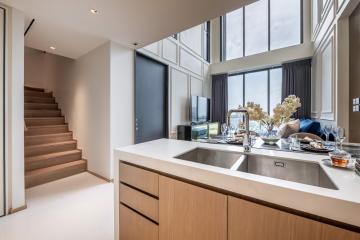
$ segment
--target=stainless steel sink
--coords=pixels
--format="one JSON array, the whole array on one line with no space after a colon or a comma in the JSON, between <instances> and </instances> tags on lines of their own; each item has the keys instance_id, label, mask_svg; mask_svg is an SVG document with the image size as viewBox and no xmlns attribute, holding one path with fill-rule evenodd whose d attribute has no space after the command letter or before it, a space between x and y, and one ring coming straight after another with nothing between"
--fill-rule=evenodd
<instances>
[{"instance_id":1,"label":"stainless steel sink","mask_svg":"<svg viewBox=\"0 0 360 240\"><path fill-rule=\"evenodd\" d=\"M201 148L197 148L175 157L182 160L190 161L213 166L259 175L295 182L331 189L338 190L336 186L318 163L308 162L291 159L281 159L272 157L234 152L227 151L213 150Z\"/></svg>"},{"instance_id":2,"label":"stainless steel sink","mask_svg":"<svg viewBox=\"0 0 360 240\"><path fill-rule=\"evenodd\" d=\"M238 165L240 165L240 159L243 155L243 154L235 152L226 151L214 150L200 148L196 148L196 149L190 151L176 157L175 158L199 163L224 168L230 169L233 166L238 162Z\"/></svg>"},{"instance_id":3,"label":"stainless steel sink","mask_svg":"<svg viewBox=\"0 0 360 240\"><path fill-rule=\"evenodd\" d=\"M265 156L255 155L247 155L245 159L242 162L237 170L240 171L264 176L286 180L310 185L337 190L339 189L336 186L318 163L306 162L290 159L279 159Z\"/></svg>"}]
</instances>

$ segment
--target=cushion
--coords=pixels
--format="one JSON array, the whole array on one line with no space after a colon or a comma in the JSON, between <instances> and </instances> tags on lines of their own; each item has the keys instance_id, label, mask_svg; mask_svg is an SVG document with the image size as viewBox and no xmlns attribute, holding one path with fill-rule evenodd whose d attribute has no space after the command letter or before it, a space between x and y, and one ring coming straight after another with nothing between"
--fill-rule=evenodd
<instances>
[{"instance_id":1,"label":"cushion","mask_svg":"<svg viewBox=\"0 0 360 240\"><path fill-rule=\"evenodd\" d=\"M310 119L302 119L300 122L300 128L299 132L311 133L317 135L317 136L321 136L322 132L321 131L321 126L320 122L315 121Z\"/></svg>"},{"instance_id":2,"label":"cushion","mask_svg":"<svg viewBox=\"0 0 360 240\"><path fill-rule=\"evenodd\" d=\"M297 120L291 121L281 125L279 129L279 136L282 138L286 138L288 137L292 134L299 132L300 126L300 121L298 118Z\"/></svg>"}]
</instances>

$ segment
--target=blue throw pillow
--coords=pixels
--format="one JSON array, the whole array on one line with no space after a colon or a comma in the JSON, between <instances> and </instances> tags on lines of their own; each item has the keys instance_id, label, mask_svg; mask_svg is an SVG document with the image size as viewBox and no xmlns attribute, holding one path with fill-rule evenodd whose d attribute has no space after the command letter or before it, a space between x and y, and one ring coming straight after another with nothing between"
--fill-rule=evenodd
<instances>
[{"instance_id":1,"label":"blue throw pillow","mask_svg":"<svg viewBox=\"0 0 360 240\"><path fill-rule=\"evenodd\" d=\"M300 128L299 132L303 132L310 133L320 136L322 135L321 126L320 122L314 121L310 119L302 119L300 122Z\"/></svg>"},{"instance_id":2,"label":"blue throw pillow","mask_svg":"<svg viewBox=\"0 0 360 240\"><path fill-rule=\"evenodd\" d=\"M299 132L308 132L310 129L313 122L311 119L301 119L300 122L300 128Z\"/></svg>"}]
</instances>

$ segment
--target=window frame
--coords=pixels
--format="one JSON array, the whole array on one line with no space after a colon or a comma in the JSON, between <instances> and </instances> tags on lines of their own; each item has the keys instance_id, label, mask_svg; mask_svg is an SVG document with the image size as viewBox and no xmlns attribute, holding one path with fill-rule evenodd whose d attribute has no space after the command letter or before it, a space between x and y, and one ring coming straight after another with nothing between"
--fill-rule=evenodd
<instances>
[{"instance_id":1,"label":"window frame","mask_svg":"<svg viewBox=\"0 0 360 240\"><path fill-rule=\"evenodd\" d=\"M281 65L277 65L277 66L270 67L253 70L245 71L234 73L228 74L228 77L243 75L243 101L242 106L245 106L246 102L246 74L258 72L268 71L267 72L267 112L269 115L271 111L270 106L270 85L271 83L270 74L271 76L270 71L274 69L282 69L282 67Z\"/></svg>"},{"instance_id":2,"label":"window frame","mask_svg":"<svg viewBox=\"0 0 360 240\"><path fill-rule=\"evenodd\" d=\"M220 59L223 63L223 61L228 61L226 58L226 14L220 17ZM267 20L268 24L267 28L268 36L267 52L272 51L271 48L271 30L270 32L271 26L270 16L271 6L271 0L267 0L268 9L267 14ZM304 40L303 38L304 32L303 30L304 26L303 22L304 18L304 0L300 0L300 43L298 44L303 44ZM245 54L246 44L245 39L245 25L246 17L245 19L246 6L243 7L243 20L242 24L243 38L243 54L239 58L250 56Z\"/></svg>"}]
</instances>

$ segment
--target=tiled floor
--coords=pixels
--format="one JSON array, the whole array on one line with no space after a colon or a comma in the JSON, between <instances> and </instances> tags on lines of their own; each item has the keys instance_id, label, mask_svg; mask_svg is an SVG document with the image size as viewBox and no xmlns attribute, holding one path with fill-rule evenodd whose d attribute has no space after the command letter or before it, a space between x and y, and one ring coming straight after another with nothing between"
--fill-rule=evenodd
<instances>
[{"instance_id":1,"label":"tiled floor","mask_svg":"<svg viewBox=\"0 0 360 240\"><path fill-rule=\"evenodd\" d=\"M113 184L104 181L87 173L83 173L74 176L27 190L27 209L23 211L1 218L0 219L0 240L114 240Z\"/></svg>"}]
</instances>

